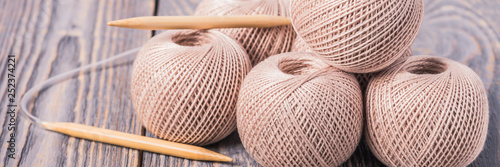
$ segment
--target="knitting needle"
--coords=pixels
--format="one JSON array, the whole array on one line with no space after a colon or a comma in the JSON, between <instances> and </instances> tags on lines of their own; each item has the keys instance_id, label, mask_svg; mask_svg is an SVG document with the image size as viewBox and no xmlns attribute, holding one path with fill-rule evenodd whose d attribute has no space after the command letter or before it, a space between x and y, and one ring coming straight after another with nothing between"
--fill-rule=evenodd
<instances>
[{"instance_id":1,"label":"knitting needle","mask_svg":"<svg viewBox=\"0 0 500 167\"><path fill-rule=\"evenodd\" d=\"M137 149L158 153L195 160L208 161L217 161L228 162L232 161L232 158L226 156L201 147L178 143L142 136L125 133L96 127L73 123L59 122L42 122L41 125L48 130L59 132L71 136L100 142Z\"/></svg>"},{"instance_id":2,"label":"knitting needle","mask_svg":"<svg viewBox=\"0 0 500 167\"><path fill-rule=\"evenodd\" d=\"M287 25L291 24L291 20L287 17L264 15L245 15L241 16L153 16L129 18L127 19L112 21L108 23L109 26L113 26L120 27L136 29L149 30L181 29L200 29L223 28L241 28L260 27L258 28L273 27L283 25Z\"/></svg>"}]
</instances>

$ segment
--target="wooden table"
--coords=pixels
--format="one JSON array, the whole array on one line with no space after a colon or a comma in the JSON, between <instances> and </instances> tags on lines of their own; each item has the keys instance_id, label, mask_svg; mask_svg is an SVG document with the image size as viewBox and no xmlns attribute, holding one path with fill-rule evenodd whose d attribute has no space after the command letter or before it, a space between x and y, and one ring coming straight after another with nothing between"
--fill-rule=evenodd
<instances>
[{"instance_id":1,"label":"wooden table","mask_svg":"<svg viewBox=\"0 0 500 167\"><path fill-rule=\"evenodd\" d=\"M152 31L134 30L106 26L107 21L137 16L160 15L191 15L199 0L83 0L78 1L34 0L1 0L0 5L0 30L1 82L0 121L2 125L0 138L1 144L0 154L2 166L232 166L259 166L246 152L236 133L216 144L206 147L233 157L234 163L214 163L193 161L74 138L45 130L31 124L17 113L17 121L15 159L9 158L7 149L10 131L6 128L9 120L6 114L7 98L7 54L16 55L16 104L27 90L40 82L68 70L101 60L132 48L139 47L156 33ZM426 0L426 10L425 19L418 37L412 48L415 55L428 54L448 57L468 65L480 75L488 91L490 106L490 119L487 146L472 166L500 166L499 132L500 98L500 0ZM132 108L129 89L130 85L131 62L111 68L97 69L62 82L47 89L38 95L30 108L32 112L43 120L73 122L121 131L140 135L153 136L142 127ZM360 148L344 166L381 166L379 162L371 156L367 148Z\"/></svg>"}]
</instances>

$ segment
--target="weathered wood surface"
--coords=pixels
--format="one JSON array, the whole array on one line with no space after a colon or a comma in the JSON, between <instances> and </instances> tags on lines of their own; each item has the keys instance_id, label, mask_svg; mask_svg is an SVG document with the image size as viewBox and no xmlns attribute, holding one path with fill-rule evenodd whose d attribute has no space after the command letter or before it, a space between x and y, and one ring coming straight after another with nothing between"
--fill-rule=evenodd
<instances>
[{"instance_id":1,"label":"weathered wood surface","mask_svg":"<svg viewBox=\"0 0 500 167\"><path fill-rule=\"evenodd\" d=\"M17 103L22 94L37 83L67 70L97 61L129 49L141 46L154 32L149 31L131 30L107 27L105 22L112 20L137 16L153 15L156 7L158 15L191 15L200 0L178 0L138 1L106 0L78 1L5 0L0 2L0 72L0 77L6 78L6 55L16 54ZM412 48L415 55L426 54L448 57L468 65L480 75L488 91L490 106L490 121L487 144L481 155L471 166L500 166L499 130L500 104L500 22L500 1L484 0L425 0L426 12L421 31ZM0 134L2 166L234 166L259 166L246 152L236 133L218 143L206 147L232 157L236 160L231 163L216 163L193 161L72 138L64 135L46 131L27 122L18 114L16 140L16 160L6 157L8 134L5 126L1 126ZM142 128L140 122L134 115L129 96L130 62L121 66L84 73L73 79L65 81L39 94L31 108L35 114L45 120L74 122L117 130L124 132L154 136ZM379 162L371 156L366 148L356 150L355 155L343 166L382 166ZM0 116L1 125L6 125L6 82L0 82Z\"/></svg>"},{"instance_id":2,"label":"weathered wood surface","mask_svg":"<svg viewBox=\"0 0 500 167\"><path fill-rule=\"evenodd\" d=\"M87 0L83 1L31 0L9 0L0 2L0 29L1 77L6 79L6 54L16 54L17 104L25 91L36 84L48 78L83 65L98 61L129 49L135 48L140 46L152 36L151 32L108 27L106 23L112 20L136 16L153 15L155 1L131 0ZM73 122L137 134L141 134L141 125L133 112L128 90L131 70L131 65L123 65L112 68L85 73L47 89L38 95L31 108L33 113L44 120ZM31 124L21 117L17 107L16 159L11 159L6 156L8 135L6 123L6 80L1 79L0 88L1 99L0 103L1 113L0 121L2 125L0 140L2 146L0 150L1 166L140 166L141 159L140 152L136 150L73 138L53 132L49 132Z\"/></svg>"}]
</instances>

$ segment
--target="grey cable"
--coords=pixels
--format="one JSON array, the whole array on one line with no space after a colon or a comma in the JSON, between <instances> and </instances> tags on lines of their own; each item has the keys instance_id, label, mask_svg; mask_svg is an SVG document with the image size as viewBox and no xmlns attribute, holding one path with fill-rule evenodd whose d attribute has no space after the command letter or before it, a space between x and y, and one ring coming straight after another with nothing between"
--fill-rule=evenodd
<instances>
[{"instance_id":1,"label":"grey cable","mask_svg":"<svg viewBox=\"0 0 500 167\"><path fill-rule=\"evenodd\" d=\"M126 60L129 58L135 58L136 53L141 49L136 47L135 49L131 49L121 53L117 55L100 61L92 64L86 65L64 73L52 77L28 90L24 95L21 100L21 111L22 115L26 116L29 120L38 125L39 125L43 122L38 118L36 117L28 111L28 104L33 100L34 94L45 88L53 85L63 80L67 79L76 75L83 71L89 70L98 66L104 65L104 64L120 60Z\"/></svg>"}]
</instances>

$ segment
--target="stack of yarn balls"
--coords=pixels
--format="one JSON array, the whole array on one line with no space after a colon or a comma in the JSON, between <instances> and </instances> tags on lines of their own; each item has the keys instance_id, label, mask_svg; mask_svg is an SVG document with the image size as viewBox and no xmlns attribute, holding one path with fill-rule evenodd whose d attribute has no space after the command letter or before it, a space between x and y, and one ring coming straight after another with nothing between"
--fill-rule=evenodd
<instances>
[{"instance_id":1,"label":"stack of yarn balls","mask_svg":"<svg viewBox=\"0 0 500 167\"><path fill-rule=\"evenodd\" d=\"M389 166L464 166L472 162L483 148L486 139L488 120L488 100L481 79L468 67L448 59L431 56L411 56L410 47L416 37L423 18L423 0L293 0L204 0L196 10L196 15L274 15L291 17L293 25L270 28L250 28L207 30L169 30L154 37L145 44L134 62L131 89L134 108L146 129L161 138L171 141L197 145L207 145L221 140L237 129L246 151L263 166L338 166L347 160L361 142L365 142L378 160Z\"/></svg>"}]
</instances>

